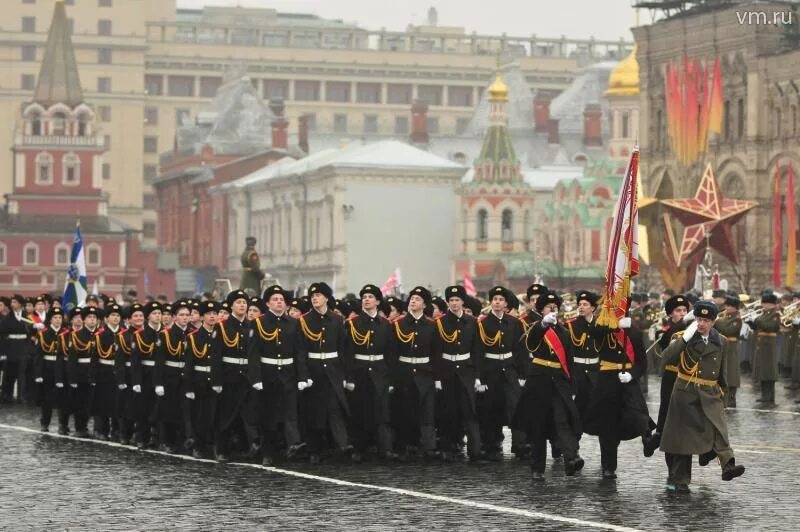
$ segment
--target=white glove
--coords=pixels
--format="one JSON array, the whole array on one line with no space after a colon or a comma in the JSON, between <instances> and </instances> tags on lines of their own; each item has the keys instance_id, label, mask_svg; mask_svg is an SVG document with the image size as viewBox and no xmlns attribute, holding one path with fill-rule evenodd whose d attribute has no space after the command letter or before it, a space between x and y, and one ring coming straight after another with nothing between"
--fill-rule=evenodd
<instances>
[{"instance_id":1,"label":"white glove","mask_svg":"<svg viewBox=\"0 0 800 532\"><path fill-rule=\"evenodd\" d=\"M78 386L78 384L76 383L70 383L70 387L73 388L77 388Z\"/></svg>"},{"instance_id":2,"label":"white glove","mask_svg":"<svg viewBox=\"0 0 800 532\"><path fill-rule=\"evenodd\" d=\"M310 388L313 384L313 380L309 378L306 382L307 383L307 387Z\"/></svg>"},{"instance_id":3,"label":"white glove","mask_svg":"<svg viewBox=\"0 0 800 532\"><path fill-rule=\"evenodd\" d=\"M164 395L165 391L163 386L156 386L155 389L155 394L160 397Z\"/></svg>"},{"instance_id":4,"label":"white glove","mask_svg":"<svg viewBox=\"0 0 800 532\"><path fill-rule=\"evenodd\" d=\"M628 372L621 372L617 375L621 383L626 384L632 381L632 375Z\"/></svg>"},{"instance_id":5,"label":"white glove","mask_svg":"<svg viewBox=\"0 0 800 532\"><path fill-rule=\"evenodd\" d=\"M216 393L219 394L222 392L223 388L222 386L212 386L212 390Z\"/></svg>"},{"instance_id":6,"label":"white glove","mask_svg":"<svg viewBox=\"0 0 800 532\"><path fill-rule=\"evenodd\" d=\"M133 385L132 390L136 393L141 393L141 386L139 385Z\"/></svg>"},{"instance_id":7,"label":"white glove","mask_svg":"<svg viewBox=\"0 0 800 532\"><path fill-rule=\"evenodd\" d=\"M96 386L96 382L91 382L90 385L92 386Z\"/></svg>"},{"instance_id":8,"label":"white glove","mask_svg":"<svg viewBox=\"0 0 800 532\"><path fill-rule=\"evenodd\" d=\"M301 381L297 383L298 390L301 391L302 391L308 387L306 381Z\"/></svg>"},{"instance_id":9,"label":"white glove","mask_svg":"<svg viewBox=\"0 0 800 532\"><path fill-rule=\"evenodd\" d=\"M652 327L648 329L648 340L652 343L654 343L656 339L656 329Z\"/></svg>"},{"instance_id":10,"label":"white glove","mask_svg":"<svg viewBox=\"0 0 800 532\"><path fill-rule=\"evenodd\" d=\"M488 389L488 385L484 385L486 384L482 385L478 391L479 393L483 393L487 391Z\"/></svg>"},{"instance_id":11,"label":"white glove","mask_svg":"<svg viewBox=\"0 0 800 532\"><path fill-rule=\"evenodd\" d=\"M800 317L794 317L791 322L793 326L794 325L796 326L799 325L800 325Z\"/></svg>"},{"instance_id":12,"label":"white glove","mask_svg":"<svg viewBox=\"0 0 800 532\"><path fill-rule=\"evenodd\" d=\"M557 324L558 320L557 318L557 314L554 312L550 312L550 313L543 317L541 321L542 327L546 327Z\"/></svg>"},{"instance_id":13,"label":"white glove","mask_svg":"<svg viewBox=\"0 0 800 532\"><path fill-rule=\"evenodd\" d=\"M38 383L43 383L43 377L37 377L36 379L35 377L35 382Z\"/></svg>"},{"instance_id":14,"label":"white glove","mask_svg":"<svg viewBox=\"0 0 800 532\"><path fill-rule=\"evenodd\" d=\"M692 311L694 310L690 311L683 317L683 321L684 323L688 323L693 320L695 319L694 312Z\"/></svg>"},{"instance_id":15,"label":"white glove","mask_svg":"<svg viewBox=\"0 0 800 532\"><path fill-rule=\"evenodd\" d=\"M127 388L127 384L123 383L124 384L118 384L118 390L125 390Z\"/></svg>"},{"instance_id":16,"label":"white glove","mask_svg":"<svg viewBox=\"0 0 800 532\"><path fill-rule=\"evenodd\" d=\"M748 339L752 332L751 328L748 324L743 322L742 326L738 335L744 339Z\"/></svg>"},{"instance_id":17,"label":"white glove","mask_svg":"<svg viewBox=\"0 0 800 532\"><path fill-rule=\"evenodd\" d=\"M520 387L524 387L526 382L526 379L518 379L518 380Z\"/></svg>"},{"instance_id":18,"label":"white glove","mask_svg":"<svg viewBox=\"0 0 800 532\"><path fill-rule=\"evenodd\" d=\"M479 378L476 378L474 382L474 388L476 392L480 392L482 386L481 382Z\"/></svg>"},{"instance_id":19,"label":"white glove","mask_svg":"<svg viewBox=\"0 0 800 532\"><path fill-rule=\"evenodd\" d=\"M194 400L195 399L195 395L194 392L187 392L184 394L186 398L190 400Z\"/></svg>"},{"instance_id":20,"label":"white glove","mask_svg":"<svg viewBox=\"0 0 800 532\"><path fill-rule=\"evenodd\" d=\"M353 391L355 387L354 383L345 382L344 384L344 388L348 391L352 392Z\"/></svg>"},{"instance_id":21,"label":"white glove","mask_svg":"<svg viewBox=\"0 0 800 532\"><path fill-rule=\"evenodd\" d=\"M441 391L442 389L442 385L441 381L437 380L434 383L435 388L437 391Z\"/></svg>"},{"instance_id":22,"label":"white glove","mask_svg":"<svg viewBox=\"0 0 800 532\"><path fill-rule=\"evenodd\" d=\"M389 392L387 393L393 393L394 389L394 386L389 386L387 391Z\"/></svg>"},{"instance_id":23,"label":"white glove","mask_svg":"<svg viewBox=\"0 0 800 532\"><path fill-rule=\"evenodd\" d=\"M263 389L263 383L261 382L257 382L252 385L252 388L258 391L262 391Z\"/></svg>"},{"instance_id":24,"label":"white glove","mask_svg":"<svg viewBox=\"0 0 800 532\"><path fill-rule=\"evenodd\" d=\"M38 323L38 322L34 324L33 327L36 330L41 330L45 328L44 324L42 323Z\"/></svg>"},{"instance_id":25,"label":"white glove","mask_svg":"<svg viewBox=\"0 0 800 532\"><path fill-rule=\"evenodd\" d=\"M58 382L56 383L55 384L56 388L63 388L63 386L64 386L62 382Z\"/></svg>"},{"instance_id":26,"label":"white glove","mask_svg":"<svg viewBox=\"0 0 800 532\"><path fill-rule=\"evenodd\" d=\"M627 317L620 318L619 321L619 328L622 329L627 329L631 327L631 318L626 316Z\"/></svg>"},{"instance_id":27,"label":"white glove","mask_svg":"<svg viewBox=\"0 0 800 532\"><path fill-rule=\"evenodd\" d=\"M693 321L684 331L683 338L684 342L688 343L691 338L693 337L697 330L697 322Z\"/></svg>"}]
</instances>

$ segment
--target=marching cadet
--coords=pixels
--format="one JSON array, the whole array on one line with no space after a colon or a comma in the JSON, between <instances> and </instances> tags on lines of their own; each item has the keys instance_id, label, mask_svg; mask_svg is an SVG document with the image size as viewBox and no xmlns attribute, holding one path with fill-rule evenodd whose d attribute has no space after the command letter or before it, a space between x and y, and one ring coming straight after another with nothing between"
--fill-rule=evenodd
<instances>
[{"instance_id":1,"label":"marching cadet","mask_svg":"<svg viewBox=\"0 0 800 532\"><path fill-rule=\"evenodd\" d=\"M78 331L71 333L68 346L67 372L70 389L69 391L71 407L75 420L76 436L83 438L89 437L88 428L88 422L91 404L93 383L90 366L95 351L95 335L99 322L102 317L102 311L95 307L87 306L82 309L81 314L84 326Z\"/></svg>"},{"instance_id":2,"label":"marching cadet","mask_svg":"<svg viewBox=\"0 0 800 532\"><path fill-rule=\"evenodd\" d=\"M719 458L722 469L722 480L729 481L745 473L744 466L736 464L733 452L729 443L721 387L725 386L724 382L726 358L723 353L723 346L726 341L713 327L718 308L711 301L699 301L694 308L695 319L682 334L674 335L672 343L661 353L665 363L675 365L679 368L661 441L661 450L670 454L668 488L679 493L688 493L691 479L691 455L707 455L712 452Z\"/></svg>"},{"instance_id":3,"label":"marching cadet","mask_svg":"<svg viewBox=\"0 0 800 532\"><path fill-rule=\"evenodd\" d=\"M344 329L342 319L327 306L335 300L331 289L324 281L310 285L308 292L313 309L299 318L301 333L298 354L308 366L308 387L304 394L305 427L308 432L309 461L313 464L319 463L325 434L330 431L334 449L342 453L348 450L348 438L345 419L349 414L349 407L344 393L345 389L353 392L354 384L347 377L348 363L341 358L345 354L344 345Z\"/></svg>"},{"instance_id":4,"label":"marching cadet","mask_svg":"<svg viewBox=\"0 0 800 532\"><path fill-rule=\"evenodd\" d=\"M164 301L166 302L161 303L161 321L162 329L166 329L172 326L174 319L174 312L173 307L171 303Z\"/></svg>"},{"instance_id":5,"label":"marching cadet","mask_svg":"<svg viewBox=\"0 0 800 532\"><path fill-rule=\"evenodd\" d=\"M741 303L738 297L727 296L723 306L724 312L718 315L713 327L727 340L722 347L725 360L725 368L723 396L726 406L736 408L736 393L740 383L740 374L738 344L739 336L744 336L745 331L749 332L749 328L743 322L739 314Z\"/></svg>"},{"instance_id":6,"label":"marching cadet","mask_svg":"<svg viewBox=\"0 0 800 532\"><path fill-rule=\"evenodd\" d=\"M257 436L257 428L249 410L250 385L247 374L247 341L249 324L246 318L248 303L248 295L242 290L234 290L227 295L227 302L230 308L230 314L227 319L219 321L212 336L215 342L213 352L220 356L212 359L212 389L220 394L217 401L217 422L215 440L215 456L218 461L227 461L233 435L237 428L241 427L245 433L250 455L254 457L258 453Z\"/></svg>"},{"instance_id":7,"label":"marching cadet","mask_svg":"<svg viewBox=\"0 0 800 532\"><path fill-rule=\"evenodd\" d=\"M16 293L10 300L10 311L0 324L0 337L5 338L4 347L6 359L3 375L1 402L9 403L13 402L14 389L15 383L18 388L18 400L27 399L28 393L25 380L26 369L30 355L31 344L30 340L31 334L31 322L24 313L25 298Z\"/></svg>"},{"instance_id":8,"label":"marching cadet","mask_svg":"<svg viewBox=\"0 0 800 532\"><path fill-rule=\"evenodd\" d=\"M69 311L67 316L71 326L62 331L58 336L58 347L56 363L54 370L55 378L55 385L59 392L59 424L58 434L65 435L69 433L69 418L72 413L72 400L69 391L69 383L67 365L71 343L71 335L83 328L83 323L80 307L74 307Z\"/></svg>"},{"instance_id":9,"label":"marching cadet","mask_svg":"<svg viewBox=\"0 0 800 532\"><path fill-rule=\"evenodd\" d=\"M290 300L290 303L287 304L288 308L287 312L289 316L295 319L299 319L300 316L306 313L311 310L311 306L310 301L306 295L301 297L296 297Z\"/></svg>"},{"instance_id":10,"label":"marching cadet","mask_svg":"<svg viewBox=\"0 0 800 532\"><path fill-rule=\"evenodd\" d=\"M39 396L41 412L40 420L41 432L48 432L53 409L59 402L61 394L59 389L55 385L56 366L58 357L58 335L61 334L64 314L61 309L52 309L46 316L44 322L46 328L38 331L34 342L38 352L34 359L34 370L35 382L39 384L40 391ZM66 425L66 420L61 419L61 413L66 411L62 408L59 412L59 426Z\"/></svg>"},{"instance_id":11,"label":"marching cadet","mask_svg":"<svg viewBox=\"0 0 800 532\"><path fill-rule=\"evenodd\" d=\"M482 443L486 456L492 461L502 461L503 426L507 425L512 427L512 451L519 456L525 452L525 434L512 426L515 412L519 401L525 377L526 355L520 342L524 334L522 321L505 312L510 296L509 290L501 286L495 286L489 292L491 311L488 315L482 317L477 321L478 337L476 344L476 350L480 358L481 383L487 387L478 400Z\"/></svg>"},{"instance_id":12,"label":"marching cadet","mask_svg":"<svg viewBox=\"0 0 800 532\"><path fill-rule=\"evenodd\" d=\"M527 288L526 292L528 311L520 317L527 326L541 319L541 315L536 310L536 306L535 304L538 297L548 292L547 287L541 284L534 283Z\"/></svg>"},{"instance_id":13,"label":"marching cadet","mask_svg":"<svg viewBox=\"0 0 800 532\"><path fill-rule=\"evenodd\" d=\"M202 323L200 327L188 334L184 354L184 365L182 378L184 387L185 403L185 429L186 437L185 448L191 452L194 458L203 458L214 443L214 430L215 408L218 395L212 388L211 359L217 356L213 350L214 339L212 338L217 322L217 313L218 305L212 301L204 301L198 304L198 311L202 318Z\"/></svg>"},{"instance_id":14,"label":"marching cadet","mask_svg":"<svg viewBox=\"0 0 800 532\"><path fill-rule=\"evenodd\" d=\"M153 377L155 362L154 354L156 347L163 341L159 338L162 327L162 309L161 304L155 301L150 301L143 306L143 314L146 324L134 333L131 358L131 375L132 389L135 394L136 444L138 448L143 449L153 446L152 431L152 426L154 418L156 397L154 388Z\"/></svg>"},{"instance_id":15,"label":"marching cadet","mask_svg":"<svg viewBox=\"0 0 800 532\"><path fill-rule=\"evenodd\" d=\"M378 307L383 300L381 290L375 285L367 284L358 292L361 299L361 311L346 321L344 339L347 358L351 363L351 374L354 388L348 396L351 413L351 432L354 448L351 458L354 462L360 462L369 445L376 445L380 458L395 459L399 456L393 451L390 411L390 394L393 390L389 378L389 367L386 359L390 351L390 342L394 333L391 323L384 317L379 314Z\"/></svg>"},{"instance_id":16,"label":"marching cadet","mask_svg":"<svg viewBox=\"0 0 800 532\"><path fill-rule=\"evenodd\" d=\"M117 387L117 405L116 414L119 426L119 440L121 444L128 445L133 437L136 419L135 394L132 389L131 357L135 346L135 332L141 329L145 322L143 306L139 303L134 302L126 309L125 314L129 327L120 330L116 336L114 364L115 380Z\"/></svg>"},{"instance_id":17,"label":"marching cadet","mask_svg":"<svg viewBox=\"0 0 800 532\"><path fill-rule=\"evenodd\" d=\"M261 298L257 296L254 296L249 299L246 318L248 322L252 322L260 317L264 311L263 306L263 302Z\"/></svg>"},{"instance_id":18,"label":"marching cadet","mask_svg":"<svg viewBox=\"0 0 800 532\"><path fill-rule=\"evenodd\" d=\"M407 459L411 447L419 447L427 459L436 457L435 424L435 393L442 389L439 381L434 382L433 368L441 353L439 337L434 322L424 314L427 306L431 305L431 294L425 287L417 286L410 291L407 303L407 314L393 321L394 333L392 340L393 360L396 360L394 380L395 384L394 411L399 440L402 450L401 459Z\"/></svg>"},{"instance_id":19,"label":"marching cadet","mask_svg":"<svg viewBox=\"0 0 800 532\"><path fill-rule=\"evenodd\" d=\"M156 397L155 419L158 425L160 449L169 453L176 453L179 445L183 419L182 412L183 395L181 389L182 384L181 377L184 364L183 358L190 315L190 307L186 301L178 301L172 305L174 320L172 326L166 328L162 328L159 334L153 356L155 363L153 370L153 384Z\"/></svg>"},{"instance_id":20,"label":"marching cadet","mask_svg":"<svg viewBox=\"0 0 800 532\"><path fill-rule=\"evenodd\" d=\"M586 414L598 376L599 355L597 345L594 341L597 327L594 323L594 314L599 296L589 291L580 291L577 295L577 305L578 316L564 323L572 345L574 370L573 379L576 390L575 402L582 417Z\"/></svg>"},{"instance_id":21,"label":"marching cadet","mask_svg":"<svg viewBox=\"0 0 800 532\"><path fill-rule=\"evenodd\" d=\"M117 336L120 332L121 308L115 302L111 302L104 306L106 324L95 333L94 343L95 348L92 352L92 359L90 365L90 379L94 386L91 412L94 422L93 437L101 440L118 439L118 425L117 412L118 394L115 363L116 343Z\"/></svg>"},{"instance_id":22,"label":"marching cadet","mask_svg":"<svg viewBox=\"0 0 800 532\"><path fill-rule=\"evenodd\" d=\"M689 310L689 301L684 295L672 295L665 303L665 311L668 317L657 343L662 352L668 346L673 336L686 328L685 317ZM668 364L661 360L663 367L660 390L660 401L656 432L651 440L647 442L646 452L650 453L658 447L666 418L672 392L677 375L678 367L673 364ZM669 464L669 458L668 454L665 458Z\"/></svg>"},{"instance_id":23,"label":"marching cadet","mask_svg":"<svg viewBox=\"0 0 800 532\"><path fill-rule=\"evenodd\" d=\"M385 313L385 317L391 322L405 315L407 308L407 303L395 296L387 296L384 301L386 308L389 311Z\"/></svg>"},{"instance_id":24,"label":"marching cadet","mask_svg":"<svg viewBox=\"0 0 800 532\"><path fill-rule=\"evenodd\" d=\"M436 398L442 406L442 438L445 442L442 458L447 461L452 450L460 452L459 444L463 438L463 433L467 434L467 451L470 462L479 463L481 450L480 433L476 405L476 393L482 393L487 389L480 379L480 360L476 349L477 333L476 318L465 314L463 308L467 296L464 286L457 285L446 288L445 292L448 308L446 313L435 319L437 329L442 350L442 355L434 369L441 390Z\"/></svg>"},{"instance_id":25,"label":"marching cadet","mask_svg":"<svg viewBox=\"0 0 800 532\"><path fill-rule=\"evenodd\" d=\"M746 320L747 325L756 332L756 347L753 366L753 382L761 384L761 397L755 401L762 403L766 406L775 406L775 382L777 378L777 354L776 339L781 323L780 313L776 310L777 296L772 293L762 295L761 300L763 311L761 315L754 319Z\"/></svg>"},{"instance_id":26,"label":"marching cadet","mask_svg":"<svg viewBox=\"0 0 800 532\"><path fill-rule=\"evenodd\" d=\"M226 319L230 316L230 304L227 300L223 301L219 304L218 313L218 318L217 323L219 323Z\"/></svg>"},{"instance_id":27,"label":"marching cadet","mask_svg":"<svg viewBox=\"0 0 800 532\"><path fill-rule=\"evenodd\" d=\"M543 481L546 462L546 444L548 439L553 439L564 456L565 475L572 476L583 467L584 461L577 454L580 423L578 410L573 399L576 391L572 377L574 369L572 361L572 350L568 332L558 321L558 312L562 299L552 291L537 297L535 310L542 315L542 320L533 323L527 330L522 343L530 356L530 361L526 363L526 371L519 376L526 382L515 415L514 424L517 428L525 431L532 446L532 480Z\"/></svg>"},{"instance_id":28,"label":"marching cadet","mask_svg":"<svg viewBox=\"0 0 800 532\"><path fill-rule=\"evenodd\" d=\"M203 320L199 310L199 306L200 302L193 298L190 302L190 315L189 322L190 332L198 329L202 326Z\"/></svg>"},{"instance_id":29,"label":"marching cadet","mask_svg":"<svg viewBox=\"0 0 800 532\"><path fill-rule=\"evenodd\" d=\"M785 377L787 378L791 376L792 355L796 339L795 330L790 322L785 326L782 319L777 337L778 371L776 375L778 378ZM793 302L795 298L791 292L781 295L778 310L779 315L789 312L787 309Z\"/></svg>"},{"instance_id":30,"label":"marching cadet","mask_svg":"<svg viewBox=\"0 0 800 532\"><path fill-rule=\"evenodd\" d=\"M619 318L619 329L595 327L592 341L599 347L599 375L588 406L582 416L584 433L597 435L600 442L602 477L609 480L616 479L618 448L621 441L641 437L645 456L652 456L656 447L652 440L651 432L656 426L650 417L643 393L637 381L646 373L646 358L642 331L633 325L630 317Z\"/></svg>"},{"instance_id":31,"label":"marching cadet","mask_svg":"<svg viewBox=\"0 0 800 532\"><path fill-rule=\"evenodd\" d=\"M443 298L435 295L432 299L432 304L430 308L432 312L430 317L435 320L442 316L447 312L448 308L448 304Z\"/></svg>"},{"instance_id":32,"label":"marching cadet","mask_svg":"<svg viewBox=\"0 0 800 532\"><path fill-rule=\"evenodd\" d=\"M265 276L261 269L259 256L255 249L256 241L254 237L250 236L246 238L246 247L241 256L241 262L243 270L241 280L240 289L252 291L251 295L259 294L260 286L261 281Z\"/></svg>"},{"instance_id":33,"label":"marching cadet","mask_svg":"<svg viewBox=\"0 0 800 532\"><path fill-rule=\"evenodd\" d=\"M287 457L292 458L301 447L298 419L298 392L307 389L308 372L303 360L297 357L299 337L299 321L286 315L286 304L292 294L276 284L265 289L263 297L267 305L267 311L252 322L247 343L249 378L253 388L252 403L255 417L258 421L261 438L262 466L272 466L274 454L280 440L278 429L283 428L283 438L287 446Z\"/></svg>"}]
</instances>

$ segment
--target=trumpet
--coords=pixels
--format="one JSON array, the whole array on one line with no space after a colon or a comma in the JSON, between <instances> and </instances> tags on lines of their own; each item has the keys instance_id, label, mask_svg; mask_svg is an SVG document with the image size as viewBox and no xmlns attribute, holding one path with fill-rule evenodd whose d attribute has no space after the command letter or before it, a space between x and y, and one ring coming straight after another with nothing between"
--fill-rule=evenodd
<instances>
[{"instance_id":1,"label":"trumpet","mask_svg":"<svg viewBox=\"0 0 800 532\"><path fill-rule=\"evenodd\" d=\"M781 312L781 324L787 328L792 326L792 319L796 317L800 317L800 301L794 302L786 306Z\"/></svg>"},{"instance_id":2,"label":"trumpet","mask_svg":"<svg viewBox=\"0 0 800 532\"><path fill-rule=\"evenodd\" d=\"M566 321L576 318L579 314L577 308L576 309L572 309L563 311L561 314L562 319Z\"/></svg>"},{"instance_id":3,"label":"trumpet","mask_svg":"<svg viewBox=\"0 0 800 532\"><path fill-rule=\"evenodd\" d=\"M765 309L761 308L758 308L749 311L742 314L741 317L743 321L748 321L756 319L762 315Z\"/></svg>"}]
</instances>

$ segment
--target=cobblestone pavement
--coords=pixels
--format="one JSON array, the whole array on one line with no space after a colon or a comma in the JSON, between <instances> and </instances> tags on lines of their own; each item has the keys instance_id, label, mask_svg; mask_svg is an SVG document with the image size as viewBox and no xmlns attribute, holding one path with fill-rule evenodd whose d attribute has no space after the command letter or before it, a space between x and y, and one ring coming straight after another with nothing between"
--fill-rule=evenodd
<instances>
[{"instance_id":1,"label":"cobblestone pavement","mask_svg":"<svg viewBox=\"0 0 800 532\"><path fill-rule=\"evenodd\" d=\"M729 411L730 438L739 463L747 465L746 475L732 482L721 482L719 464L693 468L692 494L682 496L669 495L663 486L666 474L662 453L645 460L639 441L623 442L617 481L600 480L597 438L585 437L581 445L587 468L574 477L565 477L561 466L549 465L545 484L532 484L527 466L509 457L505 462L486 465L423 463L391 464L370 461L356 466L331 461L315 467L300 463L279 464L274 470L246 464L223 464L136 450L107 443L39 434L37 409L23 406L0 407L0 530L161 530L165 529L402 530L668 530L800 530L800 410L779 384L779 406L769 411L757 409L749 386L740 391L739 408ZM651 413L657 409L657 380L651 379Z\"/></svg>"}]
</instances>

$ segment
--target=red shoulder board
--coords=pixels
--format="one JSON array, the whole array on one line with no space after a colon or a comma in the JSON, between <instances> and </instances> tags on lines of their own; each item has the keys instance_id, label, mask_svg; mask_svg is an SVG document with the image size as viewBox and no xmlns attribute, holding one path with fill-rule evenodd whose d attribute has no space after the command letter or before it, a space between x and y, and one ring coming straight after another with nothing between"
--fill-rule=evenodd
<instances>
[{"instance_id":1,"label":"red shoulder board","mask_svg":"<svg viewBox=\"0 0 800 532\"><path fill-rule=\"evenodd\" d=\"M434 317L434 321L438 321L442 319L442 318L447 315L445 314L441 314L441 315L435 318Z\"/></svg>"},{"instance_id":2,"label":"red shoulder board","mask_svg":"<svg viewBox=\"0 0 800 532\"><path fill-rule=\"evenodd\" d=\"M482 314L477 318L478 321L482 321L485 320L488 315Z\"/></svg>"},{"instance_id":3,"label":"red shoulder board","mask_svg":"<svg viewBox=\"0 0 800 532\"><path fill-rule=\"evenodd\" d=\"M302 316L300 317L305 317L309 315L313 311L309 311L300 315Z\"/></svg>"},{"instance_id":4,"label":"red shoulder board","mask_svg":"<svg viewBox=\"0 0 800 532\"><path fill-rule=\"evenodd\" d=\"M197 328L199 329L194 329L187 333L187 337L189 335L193 335L199 331L201 329Z\"/></svg>"},{"instance_id":5,"label":"red shoulder board","mask_svg":"<svg viewBox=\"0 0 800 532\"><path fill-rule=\"evenodd\" d=\"M523 320L527 318L529 314L529 312L525 312L525 313L519 316L519 318Z\"/></svg>"},{"instance_id":6,"label":"red shoulder board","mask_svg":"<svg viewBox=\"0 0 800 532\"><path fill-rule=\"evenodd\" d=\"M126 332L127 329L123 327L122 326L118 332L118 334L120 334Z\"/></svg>"},{"instance_id":7,"label":"red shoulder board","mask_svg":"<svg viewBox=\"0 0 800 532\"><path fill-rule=\"evenodd\" d=\"M571 323L577 320L578 318L576 317L574 318L572 318L566 321L566 323Z\"/></svg>"},{"instance_id":8,"label":"red shoulder board","mask_svg":"<svg viewBox=\"0 0 800 532\"><path fill-rule=\"evenodd\" d=\"M105 330L104 326L103 328L100 328L95 334L95 335L99 335L103 333Z\"/></svg>"},{"instance_id":9,"label":"red shoulder board","mask_svg":"<svg viewBox=\"0 0 800 532\"><path fill-rule=\"evenodd\" d=\"M138 334L144 331L144 327L142 327L134 331L134 334Z\"/></svg>"},{"instance_id":10,"label":"red shoulder board","mask_svg":"<svg viewBox=\"0 0 800 532\"><path fill-rule=\"evenodd\" d=\"M64 329L57 334L60 336L62 336L67 334L71 332L70 331L69 329Z\"/></svg>"},{"instance_id":11,"label":"red shoulder board","mask_svg":"<svg viewBox=\"0 0 800 532\"><path fill-rule=\"evenodd\" d=\"M423 316L429 321L432 323L436 321L432 318L427 316Z\"/></svg>"},{"instance_id":12,"label":"red shoulder board","mask_svg":"<svg viewBox=\"0 0 800 532\"><path fill-rule=\"evenodd\" d=\"M387 318L385 316L379 315L380 318L388 323L391 323L391 321Z\"/></svg>"},{"instance_id":13,"label":"red shoulder board","mask_svg":"<svg viewBox=\"0 0 800 532\"><path fill-rule=\"evenodd\" d=\"M399 316L390 321L392 323L396 323L403 319L406 316Z\"/></svg>"}]
</instances>

